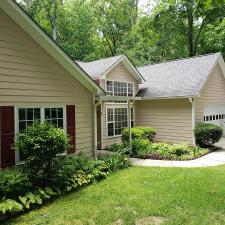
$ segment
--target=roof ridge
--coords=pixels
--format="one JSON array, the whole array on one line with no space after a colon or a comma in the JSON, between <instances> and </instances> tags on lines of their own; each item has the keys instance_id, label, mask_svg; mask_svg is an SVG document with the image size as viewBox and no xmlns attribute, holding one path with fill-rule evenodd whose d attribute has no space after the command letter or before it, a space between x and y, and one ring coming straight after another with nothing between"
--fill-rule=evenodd
<instances>
[{"instance_id":1,"label":"roof ridge","mask_svg":"<svg viewBox=\"0 0 225 225\"><path fill-rule=\"evenodd\" d=\"M215 53L210 53L201 55L197 55L190 57L174 59L175 60L169 60L164 62L152 63L145 64L141 66L137 67L138 68L136 69L145 67L147 66L158 65L167 63L180 61L190 59L203 57L212 55L221 54L221 52L217 52Z\"/></svg>"}]
</instances>

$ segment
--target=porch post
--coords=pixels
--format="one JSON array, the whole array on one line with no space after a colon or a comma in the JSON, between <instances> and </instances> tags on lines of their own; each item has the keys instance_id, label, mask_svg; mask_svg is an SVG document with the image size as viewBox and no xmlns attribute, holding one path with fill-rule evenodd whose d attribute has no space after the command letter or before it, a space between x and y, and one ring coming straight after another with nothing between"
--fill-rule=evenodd
<instances>
[{"instance_id":1,"label":"porch post","mask_svg":"<svg viewBox=\"0 0 225 225\"><path fill-rule=\"evenodd\" d=\"M192 105L192 134L193 138L192 136L193 140L193 143L191 144L195 145L196 143L195 138L194 131L196 124L196 111L195 102L195 98L189 98L189 100Z\"/></svg>"},{"instance_id":2,"label":"porch post","mask_svg":"<svg viewBox=\"0 0 225 225\"><path fill-rule=\"evenodd\" d=\"M132 141L131 126L131 111L130 102L130 98L128 101L128 126L129 140L129 146L130 150L132 146Z\"/></svg>"}]
</instances>

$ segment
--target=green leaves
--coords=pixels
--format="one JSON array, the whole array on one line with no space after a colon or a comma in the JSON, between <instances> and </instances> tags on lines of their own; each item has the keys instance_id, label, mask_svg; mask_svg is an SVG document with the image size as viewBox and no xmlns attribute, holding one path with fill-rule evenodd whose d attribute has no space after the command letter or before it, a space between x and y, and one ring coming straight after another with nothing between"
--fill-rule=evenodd
<instances>
[{"instance_id":1,"label":"green leaves","mask_svg":"<svg viewBox=\"0 0 225 225\"><path fill-rule=\"evenodd\" d=\"M9 213L15 213L23 210L23 206L14 200L10 199L6 199L7 200L3 200L1 203L0 201L0 215L1 213L4 214L11 212Z\"/></svg>"},{"instance_id":2,"label":"green leaves","mask_svg":"<svg viewBox=\"0 0 225 225\"><path fill-rule=\"evenodd\" d=\"M0 196L4 196L7 198L13 198L19 195L24 194L28 191L31 186L31 182L29 180L27 175L22 169L16 168L9 168L11 169L7 169L0 171Z\"/></svg>"},{"instance_id":3,"label":"green leaves","mask_svg":"<svg viewBox=\"0 0 225 225\"><path fill-rule=\"evenodd\" d=\"M195 138L198 145L202 147L209 147L213 145L215 143L219 141L222 136L223 132L223 130L221 127L214 124L208 123L199 123L194 130Z\"/></svg>"},{"instance_id":4,"label":"green leaves","mask_svg":"<svg viewBox=\"0 0 225 225\"><path fill-rule=\"evenodd\" d=\"M29 192L24 196L19 196L19 199L22 204L23 207L27 209L30 209L31 205L37 205L35 204L41 205L43 202L43 200L50 199L52 197L57 195L57 193L52 190L53 189L49 187L45 187L44 189L39 188L39 189L32 193L33 192Z\"/></svg>"},{"instance_id":5,"label":"green leaves","mask_svg":"<svg viewBox=\"0 0 225 225\"><path fill-rule=\"evenodd\" d=\"M19 133L17 136L14 149L19 149L23 154L25 158L25 164L24 166L29 176L29 179L34 183L46 185L49 179L54 176L57 170L57 155L64 153L68 150L69 146L69 138L62 129L57 128L53 125L49 123L45 122L46 123L35 123L27 128L26 133Z\"/></svg>"}]
</instances>

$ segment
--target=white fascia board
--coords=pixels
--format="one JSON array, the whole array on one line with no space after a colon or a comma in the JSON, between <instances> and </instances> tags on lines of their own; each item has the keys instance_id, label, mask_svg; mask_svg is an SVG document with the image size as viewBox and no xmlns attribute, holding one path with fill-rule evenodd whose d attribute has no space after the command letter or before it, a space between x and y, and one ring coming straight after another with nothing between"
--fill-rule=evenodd
<instances>
[{"instance_id":1,"label":"white fascia board","mask_svg":"<svg viewBox=\"0 0 225 225\"><path fill-rule=\"evenodd\" d=\"M100 77L104 79L106 79L107 74L121 62L124 64L127 69L137 81L141 84L143 80L144 82L145 80L133 65L127 57L126 55L122 55L121 58L120 58L105 71Z\"/></svg>"}]
</instances>

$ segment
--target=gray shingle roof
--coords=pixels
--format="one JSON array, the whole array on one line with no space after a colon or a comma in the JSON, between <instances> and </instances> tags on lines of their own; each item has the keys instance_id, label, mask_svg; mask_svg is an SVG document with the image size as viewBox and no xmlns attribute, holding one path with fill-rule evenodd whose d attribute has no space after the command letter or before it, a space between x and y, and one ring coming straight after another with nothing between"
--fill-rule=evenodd
<instances>
[{"instance_id":1,"label":"gray shingle roof","mask_svg":"<svg viewBox=\"0 0 225 225\"><path fill-rule=\"evenodd\" d=\"M214 54L206 55L184 59L176 60L163 63L148 65L137 68L143 77L145 78L146 82L140 86L140 90L138 96L142 97L153 98L160 98L179 97L198 96L200 92L203 85L207 79L210 72L220 55L220 53L216 53Z\"/></svg>"},{"instance_id":2,"label":"gray shingle roof","mask_svg":"<svg viewBox=\"0 0 225 225\"><path fill-rule=\"evenodd\" d=\"M110 67L114 65L117 61L121 59L124 55L118 55L113 57L102 59L90 62L86 62L76 61L76 62L85 72L91 76L91 77L96 78L100 76L106 72Z\"/></svg>"}]
</instances>

